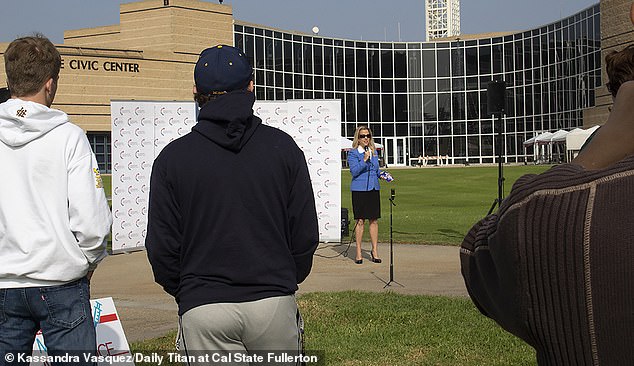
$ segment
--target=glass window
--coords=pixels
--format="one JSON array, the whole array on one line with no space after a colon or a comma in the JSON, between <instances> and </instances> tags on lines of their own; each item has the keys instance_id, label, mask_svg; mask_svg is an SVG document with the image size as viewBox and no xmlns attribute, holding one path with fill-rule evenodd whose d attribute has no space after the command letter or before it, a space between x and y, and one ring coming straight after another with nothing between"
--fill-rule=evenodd
<instances>
[{"instance_id":1,"label":"glass window","mask_svg":"<svg viewBox=\"0 0 634 366\"><path fill-rule=\"evenodd\" d=\"M325 45L324 50L324 75L333 75L334 73L334 63L333 48Z\"/></svg>"},{"instance_id":2,"label":"glass window","mask_svg":"<svg viewBox=\"0 0 634 366\"><path fill-rule=\"evenodd\" d=\"M368 65L369 77L376 78L380 77L380 74L379 51L373 50L369 50L368 53Z\"/></svg>"},{"instance_id":3,"label":"glass window","mask_svg":"<svg viewBox=\"0 0 634 366\"><path fill-rule=\"evenodd\" d=\"M439 123L438 124L438 129L439 135L452 135L451 124L450 122L441 122Z\"/></svg>"},{"instance_id":4,"label":"glass window","mask_svg":"<svg viewBox=\"0 0 634 366\"><path fill-rule=\"evenodd\" d=\"M426 92L435 92L436 90L436 80L434 79L424 79L423 82L423 91Z\"/></svg>"},{"instance_id":5,"label":"glass window","mask_svg":"<svg viewBox=\"0 0 634 366\"><path fill-rule=\"evenodd\" d=\"M465 101L464 103L465 94L463 93L455 93L452 95L453 109L453 119L456 120L466 120Z\"/></svg>"},{"instance_id":6,"label":"glass window","mask_svg":"<svg viewBox=\"0 0 634 366\"><path fill-rule=\"evenodd\" d=\"M406 94L395 94L395 118L397 122L404 122L408 121L408 99Z\"/></svg>"},{"instance_id":7,"label":"glass window","mask_svg":"<svg viewBox=\"0 0 634 366\"><path fill-rule=\"evenodd\" d=\"M409 92L421 92L422 90L422 84L421 80L409 80L408 82L409 88Z\"/></svg>"},{"instance_id":8,"label":"glass window","mask_svg":"<svg viewBox=\"0 0 634 366\"><path fill-rule=\"evenodd\" d=\"M471 120L474 119L478 119L479 117L479 103L478 92L468 92L467 95L467 119Z\"/></svg>"},{"instance_id":9,"label":"glass window","mask_svg":"<svg viewBox=\"0 0 634 366\"><path fill-rule=\"evenodd\" d=\"M393 84L393 80L389 79L391 80L381 80L381 91L385 93L392 93L394 90Z\"/></svg>"},{"instance_id":10,"label":"glass window","mask_svg":"<svg viewBox=\"0 0 634 366\"><path fill-rule=\"evenodd\" d=\"M381 120L381 108L380 95L378 94L370 94L369 97L369 121L372 122L377 122Z\"/></svg>"},{"instance_id":11,"label":"glass window","mask_svg":"<svg viewBox=\"0 0 634 366\"><path fill-rule=\"evenodd\" d=\"M346 48L344 53L345 55L345 73L346 77L354 77L355 75L355 53L354 49L348 48Z\"/></svg>"},{"instance_id":12,"label":"glass window","mask_svg":"<svg viewBox=\"0 0 634 366\"><path fill-rule=\"evenodd\" d=\"M346 93L345 95L346 111L346 121L351 122L356 122L356 99L354 94L350 93Z\"/></svg>"},{"instance_id":13,"label":"glass window","mask_svg":"<svg viewBox=\"0 0 634 366\"><path fill-rule=\"evenodd\" d=\"M468 156L471 157L479 157L480 155L480 144L479 137L477 136L469 136L467 137L468 145ZM478 161L471 160L474 163Z\"/></svg>"},{"instance_id":14,"label":"glass window","mask_svg":"<svg viewBox=\"0 0 634 366\"><path fill-rule=\"evenodd\" d=\"M440 77L450 77L450 65L451 67L450 58L450 51L447 49L441 49L437 51L437 75Z\"/></svg>"},{"instance_id":15,"label":"glass window","mask_svg":"<svg viewBox=\"0 0 634 366\"><path fill-rule=\"evenodd\" d=\"M407 91L407 80L395 80L394 82L395 88L395 92L400 93L406 93Z\"/></svg>"},{"instance_id":16,"label":"glass window","mask_svg":"<svg viewBox=\"0 0 634 366\"><path fill-rule=\"evenodd\" d=\"M475 47L471 47L466 49L465 55L466 61L465 59L466 65L466 72L468 76L478 75L479 60L478 62L478 49Z\"/></svg>"},{"instance_id":17,"label":"glass window","mask_svg":"<svg viewBox=\"0 0 634 366\"><path fill-rule=\"evenodd\" d=\"M283 71L283 65L284 61L283 56L283 42L279 39L274 41L274 66L276 71Z\"/></svg>"},{"instance_id":18,"label":"glass window","mask_svg":"<svg viewBox=\"0 0 634 366\"><path fill-rule=\"evenodd\" d=\"M452 74L454 76L464 76L464 50L461 48L456 48L451 50Z\"/></svg>"},{"instance_id":19,"label":"glass window","mask_svg":"<svg viewBox=\"0 0 634 366\"><path fill-rule=\"evenodd\" d=\"M370 79L369 82L369 88L370 92L379 92L381 91L380 86L380 80L376 79Z\"/></svg>"},{"instance_id":20,"label":"glass window","mask_svg":"<svg viewBox=\"0 0 634 366\"><path fill-rule=\"evenodd\" d=\"M407 60L406 51L395 51L394 54L394 67L395 77L398 78L406 78L407 76Z\"/></svg>"},{"instance_id":21,"label":"glass window","mask_svg":"<svg viewBox=\"0 0 634 366\"><path fill-rule=\"evenodd\" d=\"M357 121L360 122L367 122L368 120L368 98L367 94L358 94L357 97Z\"/></svg>"},{"instance_id":22,"label":"glass window","mask_svg":"<svg viewBox=\"0 0 634 366\"><path fill-rule=\"evenodd\" d=\"M452 138L450 137L440 137L439 140L439 154L442 156L453 156L452 142Z\"/></svg>"},{"instance_id":23,"label":"glass window","mask_svg":"<svg viewBox=\"0 0 634 366\"><path fill-rule=\"evenodd\" d=\"M436 136L438 133L438 124L434 122L435 123L424 123L424 135L427 136Z\"/></svg>"},{"instance_id":24,"label":"glass window","mask_svg":"<svg viewBox=\"0 0 634 366\"><path fill-rule=\"evenodd\" d=\"M86 136L95 155L98 165L100 172L104 174L108 174L112 173L111 143L111 136L110 132L89 132Z\"/></svg>"},{"instance_id":25,"label":"glass window","mask_svg":"<svg viewBox=\"0 0 634 366\"><path fill-rule=\"evenodd\" d=\"M270 38L265 38L264 41L265 67L270 70L274 69L274 65L273 46L273 40Z\"/></svg>"},{"instance_id":26,"label":"glass window","mask_svg":"<svg viewBox=\"0 0 634 366\"><path fill-rule=\"evenodd\" d=\"M429 121L433 121L437 120L437 115L436 94L423 94L423 102L424 120Z\"/></svg>"},{"instance_id":27,"label":"glass window","mask_svg":"<svg viewBox=\"0 0 634 366\"><path fill-rule=\"evenodd\" d=\"M419 50L412 51L408 51L408 76L411 78L420 78L422 75L421 70L422 72L421 51Z\"/></svg>"},{"instance_id":28,"label":"glass window","mask_svg":"<svg viewBox=\"0 0 634 366\"><path fill-rule=\"evenodd\" d=\"M424 50L423 53L423 76L426 77L435 77L436 75L436 62L435 51L433 50Z\"/></svg>"},{"instance_id":29,"label":"glass window","mask_svg":"<svg viewBox=\"0 0 634 366\"><path fill-rule=\"evenodd\" d=\"M491 46L481 46L479 50L479 68L480 74L490 74L491 72Z\"/></svg>"},{"instance_id":30,"label":"glass window","mask_svg":"<svg viewBox=\"0 0 634 366\"><path fill-rule=\"evenodd\" d=\"M293 43L293 47L294 67L294 71L297 73L302 73L303 71L303 48L301 43Z\"/></svg>"},{"instance_id":31,"label":"glass window","mask_svg":"<svg viewBox=\"0 0 634 366\"><path fill-rule=\"evenodd\" d=\"M314 73L317 75L323 75L323 63L322 46L314 46L313 52L314 56Z\"/></svg>"},{"instance_id":32,"label":"glass window","mask_svg":"<svg viewBox=\"0 0 634 366\"><path fill-rule=\"evenodd\" d=\"M293 64L294 66L293 57L293 44L290 42L284 42L283 47L284 51L284 67L286 72L293 72Z\"/></svg>"},{"instance_id":33,"label":"glass window","mask_svg":"<svg viewBox=\"0 0 634 366\"><path fill-rule=\"evenodd\" d=\"M466 137L454 137L453 140L453 156L456 157L466 157Z\"/></svg>"},{"instance_id":34,"label":"glass window","mask_svg":"<svg viewBox=\"0 0 634 366\"><path fill-rule=\"evenodd\" d=\"M335 76L344 76L344 60L343 49L341 48L334 48L335 71Z\"/></svg>"},{"instance_id":35,"label":"glass window","mask_svg":"<svg viewBox=\"0 0 634 366\"><path fill-rule=\"evenodd\" d=\"M495 45L492 47L493 55L493 73L495 74L502 73L503 71L503 62L502 45Z\"/></svg>"},{"instance_id":36,"label":"glass window","mask_svg":"<svg viewBox=\"0 0 634 366\"><path fill-rule=\"evenodd\" d=\"M450 79L438 79L437 82L438 87L438 91L443 92L447 92L451 91Z\"/></svg>"},{"instance_id":37,"label":"glass window","mask_svg":"<svg viewBox=\"0 0 634 366\"><path fill-rule=\"evenodd\" d=\"M427 156L438 156L438 153L437 138L433 137L434 138L425 137L424 140L424 151L425 149L424 155Z\"/></svg>"},{"instance_id":38,"label":"glass window","mask_svg":"<svg viewBox=\"0 0 634 366\"><path fill-rule=\"evenodd\" d=\"M367 75L367 69L368 67L366 51L365 49L357 49L356 52L356 76L359 77L366 77Z\"/></svg>"},{"instance_id":39,"label":"glass window","mask_svg":"<svg viewBox=\"0 0 634 366\"><path fill-rule=\"evenodd\" d=\"M383 94L381 95L382 107L382 121L385 122L394 122L394 96L391 94Z\"/></svg>"},{"instance_id":40,"label":"glass window","mask_svg":"<svg viewBox=\"0 0 634 366\"><path fill-rule=\"evenodd\" d=\"M465 135L466 133L466 123L464 122L453 122L453 134L456 135Z\"/></svg>"},{"instance_id":41,"label":"glass window","mask_svg":"<svg viewBox=\"0 0 634 366\"><path fill-rule=\"evenodd\" d=\"M392 51L388 50L382 50L381 53L381 77L384 78L392 78L393 76L393 70Z\"/></svg>"},{"instance_id":42,"label":"glass window","mask_svg":"<svg viewBox=\"0 0 634 366\"><path fill-rule=\"evenodd\" d=\"M422 98L422 94L409 94L409 109L410 121L422 121L423 119Z\"/></svg>"},{"instance_id":43,"label":"glass window","mask_svg":"<svg viewBox=\"0 0 634 366\"><path fill-rule=\"evenodd\" d=\"M442 93L437 95L438 107L438 121L451 121L451 97L449 93Z\"/></svg>"}]
</instances>

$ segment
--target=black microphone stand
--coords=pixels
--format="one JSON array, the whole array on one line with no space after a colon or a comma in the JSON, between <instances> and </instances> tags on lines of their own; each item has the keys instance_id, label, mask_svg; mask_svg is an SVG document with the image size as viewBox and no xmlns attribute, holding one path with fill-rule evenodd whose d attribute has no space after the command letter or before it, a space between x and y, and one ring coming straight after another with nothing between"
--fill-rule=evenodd
<instances>
[{"instance_id":1,"label":"black microphone stand","mask_svg":"<svg viewBox=\"0 0 634 366\"><path fill-rule=\"evenodd\" d=\"M402 287L404 287L403 285L395 281L394 280L394 267L393 244L393 218L392 207L396 205L394 201L395 197L395 189L391 188L391 194L389 199L390 203L390 278L388 283L383 287L385 288L392 285L390 283L394 283Z\"/></svg>"},{"instance_id":2,"label":"black microphone stand","mask_svg":"<svg viewBox=\"0 0 634 366\"><path fill-rule=\"evenodd\" d=\"M497 147L498 169L498 197L494 201L490 209L487 214L487 216L492 213L496 205L498 206L502 203L503 197L503 190L504 180L502 159L503 141L502 131L503 127L502 120L502 116L503 112L496 112L497 118L497 139L496 143Z\"/></svg>"}]
</instances>

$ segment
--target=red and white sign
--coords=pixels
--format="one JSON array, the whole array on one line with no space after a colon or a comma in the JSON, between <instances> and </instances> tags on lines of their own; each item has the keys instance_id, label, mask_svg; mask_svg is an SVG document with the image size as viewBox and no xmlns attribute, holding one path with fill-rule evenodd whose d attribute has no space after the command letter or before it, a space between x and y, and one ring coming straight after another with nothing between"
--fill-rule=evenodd
<instances>
[{"instance_id":1,"label":"red and white sign","mask_svg":"<svg viewBox=\"0 0 634 366\"><path fill-rule=\"evenodd\" d=\"M131 352L112 298L109 297L100 299L90 300L91 304L93 323L96 329L97 347L97 352L96 359L102 359L106 360L114 358L118 360L133 359L132 357L122 357L125 356L131 356ZM46 347L45 340L39 330L32 349L42 356L46 355ZM117 365L130 365L134 366L134 362L117 362ZM99 366L111 365L108 361L98 363ZM31 366L47 365L47 363L31 363Z\"/></svg>"}]
</instances>

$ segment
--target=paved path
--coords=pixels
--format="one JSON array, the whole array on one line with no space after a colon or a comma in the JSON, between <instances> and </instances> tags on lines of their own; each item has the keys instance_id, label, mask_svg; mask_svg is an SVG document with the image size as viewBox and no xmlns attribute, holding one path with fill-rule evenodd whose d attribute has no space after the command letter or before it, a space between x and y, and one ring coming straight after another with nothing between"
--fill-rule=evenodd
<instances>
[{"instance_id":1,"label":"paved path","mask_svg":"<svg viewBox=\"0 0 634 366\"><path fill-rule=\"evenodd\" d=\"M316 253L312 272L306 281L300 285L299 294L309 292L357 290L362 291L391 291L403 294L421 294L459 296L468 296L459 269L459 247L398 244L394 245L393 283L386 287L390 279L389 244L379 244L379 252L384 261L380 265L369 261L369 251L364 251L364 262L361 266L354 263L354 243L348 250L348 258L340 254L348 247L347 243L343 245L321 244ZM163 292L161 287L154 283L152 273L144 251L127 254L120 254L106 258L96 271L91 284L91 294L93 298L112 297L119 313L125 332L129 342L152 338L163 335L177 326L176 305L172 297Z\"/></svg>"}]
</instances>

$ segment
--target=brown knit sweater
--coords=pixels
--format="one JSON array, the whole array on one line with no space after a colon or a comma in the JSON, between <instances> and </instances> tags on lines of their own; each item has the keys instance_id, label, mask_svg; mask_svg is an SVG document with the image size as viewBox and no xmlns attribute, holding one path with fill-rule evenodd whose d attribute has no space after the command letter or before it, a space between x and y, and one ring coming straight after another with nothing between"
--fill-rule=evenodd
<instances>
[{"instance_id":1,"label":"brown knit sweater","mask_svg":"<svg viewBox=\"0 0 634 366\"><path fill-rule=\"evenodd\" d=\"M538 365L577 365L634 366L634 235L634 157L631 156L608 168L594 171L586 171L578 165L568 164L557 166L542 174L524 176L519 179L497 213L484 218L472 228L465 238L461 248L462 273L471 298L482 313L492 318L505 329L524 340L536 349Z\"/></svg>"}]
</instances>

